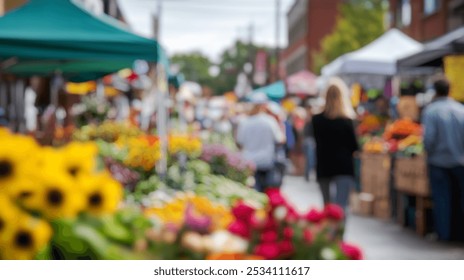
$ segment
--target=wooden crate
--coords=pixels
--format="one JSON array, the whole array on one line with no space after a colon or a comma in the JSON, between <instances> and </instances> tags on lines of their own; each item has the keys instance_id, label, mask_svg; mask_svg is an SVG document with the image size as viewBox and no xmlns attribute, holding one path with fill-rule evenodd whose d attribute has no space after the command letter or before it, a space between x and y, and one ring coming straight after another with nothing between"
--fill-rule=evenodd
<instances>
[{"instance_id":1,"label":"wooden crate","mask_svg":"<svg viewBox=\"0 0 464 280\"><path fill-rule=\"evenodd\" d=\"M386 198L382 198L380 199L376 199L374 203L373 209L373 213L376 218L382 219L386 220L391 218L391 214L392 210L391 208L390 199Z\"/></svg>"},{"instance_id":2,"label":"wooden crate","mask_svg":"<svg viewBox=\"0 0 464 280\"><path fill-rule=\"evenodd\" d=\"M364 216L372 216L373 212L374 202L375 198L372 194L366 193L360 193L358 197L359 201L359 206L358 213L355 213Z\"/></svg>"},{"instance_id":3,"label":"wooden crate","mask_svg":"<svg viewBox=\"0 0 464 280\"><path fill-rule=\"evenodd\" d=\"M430 190L428 180L427 169L426 156L416 156L418 157L406 158L397 158L395 164L394 176L395 180L395 187L398 191L418 196L426 197L430 195Z\"/></svg>"},{"instance_id":4,"label":"wooden crate","mask_svg":"<svg viewBox=\"0 0 464 280\"><path fill-rule=\"evenodd\" d=\"M377 198L388 198L390 193L390 179L391 159L389 155L387 154L361 153L361 186L362 192L367 193L373 194Z\"/></svg>"}]
</instances>

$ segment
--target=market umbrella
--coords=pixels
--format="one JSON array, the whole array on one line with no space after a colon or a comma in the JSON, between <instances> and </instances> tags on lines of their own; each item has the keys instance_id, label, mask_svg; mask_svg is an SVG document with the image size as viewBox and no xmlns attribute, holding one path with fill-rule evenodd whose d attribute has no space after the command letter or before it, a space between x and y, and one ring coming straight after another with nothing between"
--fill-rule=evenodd
<instances>
[{"instance_id":1,"label":"market umbrella","mask_svg":"<svg viewBox=\"0 0 464 280\"><path fill-rule=\"evenodd\" d=\"M265 93L270 100L276 101L281 100L286 94L285 83L282 81L278 81L276 82L271 84L254 90L251 94L251 95L259 93Z\"/></svg>"},{"instance_id":2,"label":"market umbrella","mask_svg":"<svg viewBox=\"0 0 464 280\"><path fill-rule=\"evenodd\" d=\"M80 80L93 79L106 73L111 73L127 67L131 67L134 60L142 60L161 63L168 70L169 63L163 48L154 40L146 38L133 34L113 18L105 15L97 16L90 13L70 0L31 0L25 5L18 9L11 12L0 18L0 60L13 62L4 68L3 72L21 75L48 75L59 71L65 76Z\"/></svg>"},{"instance_id":3,"label":"market umbrella","mask_svg":"<svg viewBox=\"0 0 464 280\"><path fill-rule=\"evenodd\" d=\"M317 89L317 76L311 72L306 70L301 71L287 77L286 82L287 88L287 92L290 94L302 95L309 96L313 96L317 95L318 90Z\"/></svg>"}]
</instances>

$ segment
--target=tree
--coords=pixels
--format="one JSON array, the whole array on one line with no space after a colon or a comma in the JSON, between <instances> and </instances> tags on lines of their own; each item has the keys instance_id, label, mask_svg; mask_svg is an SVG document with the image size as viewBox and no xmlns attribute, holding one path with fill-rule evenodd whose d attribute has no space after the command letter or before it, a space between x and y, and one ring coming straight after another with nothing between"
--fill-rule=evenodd
<instances>
[{"instance_id":1,"label":"tree","mask_svg":"<svg viewBox=\"0 0 464 280\"><path fill-rule=\"evenodd\" d=\"M243 42L238 40L229 48L222 52L219 63L215 64L207 57L197 52L174 55L171 59L172 63L179 65L179 71L184 74L186 80L194 81L203 86L209 87L215 95L220 95L229 91L233 91L237 82L237 78L240 73L244 72L245 65L249 63L253 64L256 53L258 49L266 49L266 48ZM218 67L219 71L218 75L214 77L210 75L210 68L214 66ZM250 79L252 73L247 73Z\"/></svg>"},{"instance_id":2,"label":"tree","mask_svg":"<svg viewBox=\"0 0 464 280\"><path fill-rule=\"evenodd\" d=\"M178 54L174 55L171 59L172 64L176 64L179 68L179 72L183 74L188 81L193 81L198 83L202 85L208 85L211 81L213 77L210 75L209 71L213 64L209 58L199 52L190 52L192 53Z\"/></svg>"},{"instance_id":3,"label":"tree","mask_svg":"<svg viewBox=\"0 0 464 280\"><path fill-rule=\"evenodd\" d=\"M216 89L219 94L224 93L228 91L233 91L237 82L237 78L240 73L244 73L248 76L249 80L252 80L252 67L249 68L250 72L245 72L245 65L249 63L253 65L256 54L258 50L262 50L269 51L268 47L260 46L240 41L236 41L232 47L226 50L222 53L220 63L218 64L220 73L216 80Z\"/></svg>"},{"instance_id":4,"label":"tree","mask_svg":"<svg viewBox=\"0 0 464 280\"><path fill-rule=\"evenodd\" d=\"M322 41L321 46L321 51L313 53L314 62L313 69L316 73L320 73L321 68L343 54L356 50L366 45L382 35L385 30L385 26L384 22L386 10L385 0L351 0L344 3L340 6L340 14L333 32L325 37Z\"/></svg>"}]
</instances>

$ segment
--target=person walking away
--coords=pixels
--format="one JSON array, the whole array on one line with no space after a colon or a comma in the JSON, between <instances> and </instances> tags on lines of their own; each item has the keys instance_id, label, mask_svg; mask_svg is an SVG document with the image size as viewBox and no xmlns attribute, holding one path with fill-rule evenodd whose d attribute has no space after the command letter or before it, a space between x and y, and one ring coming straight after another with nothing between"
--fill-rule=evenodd
<instances>
[{"instance_id":1,"label":"person walking away","mask_svg":"<svg viewBox=\"0 0 464 280\"><path fill-rule=\"evenodd\" d=\"M285 138L276 121L266 113L266 105L268 101L266 94L257 93L252 97L251 102L253 106L249 117L243 120L239 123L236 137L237 143L241 149L244 157L254 163L256 167L255 176L255 189L263 193L267 187L274 165L276 145L283 144Z\"/></svg>"},{"instance_id":2,"label":"person walking away","mask_svg":"<svg viewBox=\"0 0 464 280\"><path fill-rule=\"evenodd\" d=\"M308 105L306 109L307 114L306 116L306 120L303 131L303 147L305 158L305 171L304 176L306 181L309 181L312 172L315 168L316 164L316 147L313 129L312 122L312 113L311 106Z\"/></svg>"},{"instance_id":3,"label":"person walking away","mask_svg":"<svg viewBox=\"0 0 464 280\"><path fill-rule=\"evenodd\" d=\"M449 95L450 83L445 79L439 79L434 84L434 88L436 93L434 101L425 108L422 117L422 121L424 128L424 145L427 153L429 178L434 208L435 227L439 239L444 240L451 240L457 238L462 239L464 235L462 231L462 227L464 223L464 189L464 106L452 99ZM452 208L453 204L458 206L455 212ZM458 198L458 203L453 203L453 198ZM453 225L457 226L454 233L452 229ZM461 233L458 228L461 227Z\"/></svg>"},{"instance_id":4,"label":"person walking away","mask_svg":"<svg viewBox=\"0 0 464 280\"><path fill-rule=\"evenodd\" d=\"M322 113L314 116L312 121L316 145L317 179L322 193L324 204L334 203L339 205L346 211L348 204L348 199L351 188L355 186L354 175L354 162L353 155L358 149L358 145L352 120L349 115L341 90L338 85L332 85L327 89L325 107ZM336 192L335 197L332 199L330 188L332 183L334 183Z\"/></svg>"}]
</instances>

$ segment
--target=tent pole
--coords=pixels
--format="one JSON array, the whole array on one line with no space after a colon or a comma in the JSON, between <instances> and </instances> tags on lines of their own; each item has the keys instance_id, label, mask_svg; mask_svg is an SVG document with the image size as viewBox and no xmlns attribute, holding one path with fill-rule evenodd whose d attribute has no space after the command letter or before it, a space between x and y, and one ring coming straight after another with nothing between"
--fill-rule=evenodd
<instances>
[{"instance_id":1,"label":"tent pole","mask_svg":"<svg viewBox=\"0 0 464 280\"><path fill-rule=\"evenodd\" d=\"M167 79L166 70L163 65L157 63L156 67L156 71L157 105L156 103L157 110L156 125L161 147L161 158L158 165L158 172L163 179L166 174L167 170L167 160L168 138L168 114L166 106L167 106L167 97L168 83Z\"/></svg>"},{"instance_id":2,"label":"tent pole","mask_svg":"<svg viewBox=\"0 0 464 280\"><path fill-rule=\"evenodd\" d=\"M15 84L15 80L11 80L9 83L9 93L10 97L9 108L9 112L10 128L15 132L17 131L17 127L16 118L17 114L16 107L16 94L15 90L16 90Z\"/></svg>"},{"instance_id":3,"label":"tent pole","mask_svg":"<svg viewBox=\"0 0 464 280\"><path fill-rule=\"evenodd\" d=\"M25 107L24 101L25 87L25 83L24 79L20 79L16 81L16 100L17 122L17 126L18 132L22 133L25 132L25 122L24 124L25 118L24 114L25 110L24 105Z\"/></svg>"}]
</instances>

